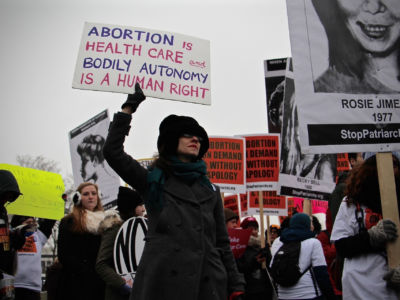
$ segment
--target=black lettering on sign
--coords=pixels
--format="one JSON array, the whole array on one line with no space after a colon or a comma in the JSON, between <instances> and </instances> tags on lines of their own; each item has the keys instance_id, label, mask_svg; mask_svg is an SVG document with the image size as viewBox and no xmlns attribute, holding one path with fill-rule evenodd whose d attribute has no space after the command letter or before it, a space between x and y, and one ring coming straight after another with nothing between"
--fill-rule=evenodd
<instances>
[{"instance_id":1,"label":"black lettering on sign","mask_svg":"<svg viewBox=\"0 0 400 300\"><path fill-rule=\"evenodd\" d=\"M125 221L122 225L117 234L114 244L114 249L113 253L114 261L115 268L117 273L121 275L127 274L136 273L139 262L143 252L144 244L145 243L144 239L147 233L147 219L140 217L134 217ZM137 239L142 236L143 238Z\"/></svg>"}]
</instances>

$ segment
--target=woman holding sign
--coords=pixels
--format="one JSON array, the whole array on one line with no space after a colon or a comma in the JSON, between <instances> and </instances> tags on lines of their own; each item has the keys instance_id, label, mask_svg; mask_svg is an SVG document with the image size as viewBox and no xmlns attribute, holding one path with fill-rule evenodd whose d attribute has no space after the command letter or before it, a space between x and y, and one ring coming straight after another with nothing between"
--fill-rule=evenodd
<instances>
[{"instance_id":1,"label":"woman holding sign","mask_svg":"<svg viewBox=\"0 0 400 300\"><path fill-rule=\"evenodd\" d=\"M108 163L121 177L126 182L144 196L148 219L148 232L146 236L146 243L136 275L130 300L150 300L169 299L180 300L203 299L226 300L230 294L231 299L239 299L244 290L243 276L238 273L232 252L225 224L222 204L219 189L208 181L206 166L202 158L209 148L208 134L192 117L171 115L165 118L160 124L157 144L160 155L149 169L142 167L140 163L124 152L123 146L124 140L130 129L131 115L145 98L140 86L136 84L134 94L129 95L127 100L122 106L122 112L115 113L104 148L104 155Z\"/></svg>"},{"instance_id":2,"label":"woman holding sign","mask_svg":"<svg viewBox=\"0 0 400 300\"><path fill-rule=\"evenodd\" d=\"M400 2L392 0L312 0L315 9L325 29L328 40L329 52L329 67L314 83L315 92L365 94L388 93L400 93Z\"/></svg>"},{"instance_id":3,"label":"woman holding sign","mask_svg":"<svg viewBox=\"0 0 400 300\"><path fill-rule=\"evenodd\" d=\"M343 299L398 299L394 289L400 289L400 265L395 269L389 271L386 254L386 243L395 240L398 236L396 225L390 220L382 218L382 212L377 167L376 156L372 156L351 171L350 177L346 181L345 197L341 204L335 220L330 240L335 241L336 249L340 256L345 258L344 263L342 282ZM393 162L397 194L400 195L400 187L399 160L393 155Z\"/></svg>"}]
</instances>

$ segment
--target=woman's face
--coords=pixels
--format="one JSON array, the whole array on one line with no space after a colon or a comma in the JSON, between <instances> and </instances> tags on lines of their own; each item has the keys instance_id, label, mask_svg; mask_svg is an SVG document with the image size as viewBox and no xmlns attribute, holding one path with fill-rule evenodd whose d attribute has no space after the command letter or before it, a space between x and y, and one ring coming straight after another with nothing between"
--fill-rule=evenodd
<instances>
[{"instance_id":1,"label":"woman's face","mask_svg":"<svg viewBox=\"0 0 400 300\"><path fill-rule=\"evenodd\" d=\"M97 206L98 200L98 194L96 189L94 185L90 185L85 187L84 187L81 192L81 198L82 206L86 209L91 210L89 211L94 211L95 207Z\"/></svg>"},{"instance_id":2,"label":"woman's face","mask_svg":"<svg viewBox=\"0 0 400 300\"><path fill-rule=\"evenodd\" d=\"M392 50L393 47L399 39L400 35L400 0L337 0L339 6L347 18L346 25L355 39L357 40L366 51L374 53L380 53Z\"/></svg>"}]
</instances>

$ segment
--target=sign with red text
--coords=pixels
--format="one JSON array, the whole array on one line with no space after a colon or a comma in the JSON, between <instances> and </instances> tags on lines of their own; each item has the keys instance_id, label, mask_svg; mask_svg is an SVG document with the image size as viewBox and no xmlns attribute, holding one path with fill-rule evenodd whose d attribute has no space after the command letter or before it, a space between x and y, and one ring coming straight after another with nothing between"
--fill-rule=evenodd
<instances>
[{"instance_id":1,"label":"sign with red text","mask_svg":"<svg viewBox=\"0 0 400 300\"><path fill-rule=\"evenodd\" d=\"M328 201L311 200L312 208L312 214L322 213L326 214L326 212L328 208Z\"/></svg>"},{"instance_id":2,"label":"sign with red text","mask_svg":"<svg viewBox=\"0 0 400 300\"><path fill-rule=\"evenodd\" d=\"M228 208L230 209L239 216L238 195L231 195L229 196L224 196L224 208Z\"/></svg>"},{"instance_id":3,"label":"sign with red text","mask_svg":"<svg viewBox=\"0 0 400 300\"><path fill-rule=\"evenodd\" d=\"M345 171L351 170L350 169L350 164L348 158L348 154L346 153L338 153L337 156L337 174L339 174Z\"/></svg>"},{"instance_id":4,"label":"sign with red text","mask_svg":"<svg viewBox=\"0 0 400 300\"><path fill-rule=\"evenodd\" d=\"M254 191L277 190L277 186L279 175L279 149L280 145L279 138L279 134L271 134L267 135L248 135L244 136L246 143L246 187L248 191Z\"/></svg>"},{"instance_id":5,"label":"sign with red text","mask_svg":"<svg viewBox=\"0 0 400 300\"><path fill-rule=\"evenodd\" d=\"M263 199L263 213L266 215L274 215L287 216L287 206L286 197L278 195L276 191L262 191ZM248 209L248 215L260 214L259 199L259 192L249 192Z\"/></svg>"},{"instance_id":6,"label":"sign with red text","mask_svg":"<svg viewBox=\"0 0 400 300\"><path fill-rule=\"evenodd\" d=\"M288 216L292 216L292 215L294 211L299 212L303 212L303 203L304 199L303 198L293 197L288 197ZM328 201L312 200L311 199L312 213L313 214L321 213L325 213L328 208Z\"/></svg>"},{"instance_id":7,"label":"sign with red text","mask_svg":"<svg viewBox=\"0 0 400 300\"><path fill-rule=\"evenodd\" d=\"M244 253L247 247L250 236L252 231L251 229L233 228L228 228L228 232L230 243L231 249L235 258L236 259L240 258Z\"/></svg>"},{"instance_id":8,"label":"sign with red text","mask_svg":"<svg viewBox=\"0 0 400 300\"><path fill-rule=\"evenodd\" d=\"M203 159L207 165L207 174L211 182L219 186L221 191L221 192L234 193L244 193L246 189L245 182L245 157L244 152L245 142L244 138L230 137L209 137L209 147L208 152L204 155Z\"/></svg>"},{"instance_id":9,"label":"sign with red text","mask_svg":"<svg viewBox=\"0 0 400 300\"><path fill-rule=\"evenodd\" d=\"M248 200L247 193L243 194L239 194L240 200L240 209L241 215L239 216L244 217L249 216L248 211Z\"/></svg>"},{"instance_id":10,"label":"sign with red text","mask_svg":"<svg viewBox=\"0 0 400 300\"><path fill-rule=\"evenodd\" d=\"M135 82L140 84L146 96L202 104L211 105L210 50L210 41L177 33L134 27L85 22L75 70L72 87L81 89L116 92L128 94L134 92Z\"/></svg>"}]
</instances>

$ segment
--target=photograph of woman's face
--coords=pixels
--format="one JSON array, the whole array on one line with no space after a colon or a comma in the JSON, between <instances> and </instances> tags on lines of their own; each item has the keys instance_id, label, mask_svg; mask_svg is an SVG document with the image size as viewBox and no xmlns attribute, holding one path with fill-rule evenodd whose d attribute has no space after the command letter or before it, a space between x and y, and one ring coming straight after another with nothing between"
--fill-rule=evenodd
<instances>
[{"instance_id":1,"label":"photograph of woman's face","mask_svg":"<svg viewBox=\"0 0 400 300\"><path fill-rule=\"evenodd\" d=\"M368 52L374 53L378 54L393 50L400 37L400 0L337 0L339 7L343 12L346 18L346 25L354 38Z\"/></svg>"}]
</instances>

